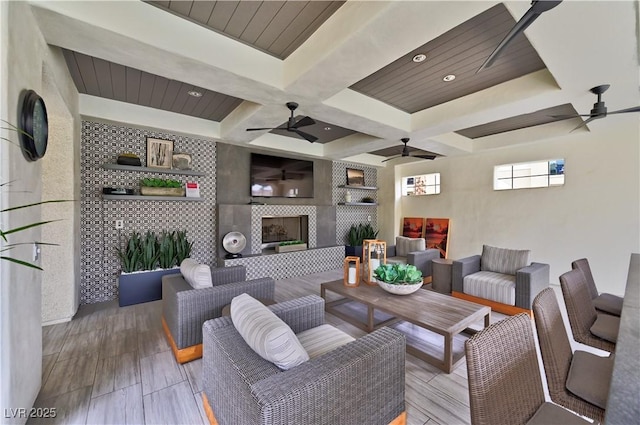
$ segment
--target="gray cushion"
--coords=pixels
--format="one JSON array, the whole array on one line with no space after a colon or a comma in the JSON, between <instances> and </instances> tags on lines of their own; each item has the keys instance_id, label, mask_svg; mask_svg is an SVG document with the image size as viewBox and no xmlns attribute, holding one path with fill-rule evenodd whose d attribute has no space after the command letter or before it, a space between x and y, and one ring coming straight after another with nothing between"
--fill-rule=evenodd
<instances>
[{"instance_id":1,"label":"gray cushion","mask_svg":"<svg viewBox=\"0 0 640 425\"><path fill-rule=\"evenodd\" d=\"M248 345L259 355L266 360L271 362L281 369L286 370L305 362L310 358L289 326L261 303L245 293L232 299L230 308L232 321L236 329Z\"/></svg>"},{"instance_id":2,"label":"gray cushion","mask_svg":"<svg viewBox=\"0 0 640 425\"><path fill-rule=\"evenodd\" d=\"M406 257L408 253L418 251L424 251L426 248L426 242L424 238L410 238L402 236L396 236L396 256Z\"/></svg>"},{"instance_id":3,"label":"gray cushion","mask_svg":"<svg viewBox=\"0 0 640 425\"><path fill-rule=\"evenodd\" d=\"M185 258L180 265L180 271L186 281L195 289L199 289L213 287L210 267L205 264L200 264L196 261L189 258Z\"/></svg>"},{"instance_id":4,"label":"gray cushion","mask_svg":"<svg viewBox=\"0 0 640 425\"><path fill-rule=\"evenodd\" d=\"M500 248L484 245L481 257L481 270L507 274L515 275L518 270L529 265L529 260L530 250L517 250Z\"/></svg>"},{"instance_id":5,"label":"gray cushion","mask_svg":"<svg viewBox=\"0 0 640 425\"><path fill-rule=\"evenodd\" d=\"M395 257L387 257L386 262L388 264L407 264L407 257L393 256Z\"/></svg>"},{"instance_id":6,"label":"gray cushion","mask_svg":"<svg viewBox=\"0 0 640 425\"><path fill-rule=\"evenodd\" d=\"M296 335L301 344L311 359L315 358L321 355L329 352L340 346L355 340L355 339L341 330L329 324L324 324L299 333Z\"/></svg>"},{"instance_id":7,"label":"gray cushion","mask_svg":"<svg viewBox=\"0 0 640 425\"><path fill-rule=\"evenodd\" d=\"M590 328L590 332L594 335L598 337L613 343L617 342L618 333L620 324L620 319L619 317L606 314L598 314L596 320Z\"/></svg>"},{"instance_id":8,"label":"gray cushion","mask_svg":"<svg viewBox=\"0 0 640 425\"><path fill-rule=\"evenodd\" d=\"M588 352L578 350L574 352L569 372L566 383L566 388L572 393L586 401L599 407L605 410L610 386L614 359L614 355L607 357L601 357Z\"/></svg>"},{"instance_id":9,"label":"gray cushion","mask_svg":"<svg viewBox=\"0 0 640 425\"><path fill-rule=\"evenodd\" d=\"M607 293L603 293L596 297L593 301L594 307L598 310L612 314L620 317L623 303L623 298L612 294Z\"/></svg>"},{"instance_id":10,"label":"gray cushion","mask_svg":"<svg viewBox=\"0 0 640 425\"><path fill-rule=\"evenodd\" d=\"M534 415L527 421L526 425L548 425L552 424L573 425L583 425L587 424L592 425L592 422L586 420L566 409L550 402L544 402L538 409Z\"/></svg>"},{"instance_id":11,"label":"gray cushion","mask_svg":"<svg viewBox=\"0 0 640 425\"><path fill-rule=\"evenodd\" d=\"M515 305L515 275L506 274L487 271L481 271L463 277L463 292L466 294L498 302L509 305Z\"/></svg>"}]
</instances>

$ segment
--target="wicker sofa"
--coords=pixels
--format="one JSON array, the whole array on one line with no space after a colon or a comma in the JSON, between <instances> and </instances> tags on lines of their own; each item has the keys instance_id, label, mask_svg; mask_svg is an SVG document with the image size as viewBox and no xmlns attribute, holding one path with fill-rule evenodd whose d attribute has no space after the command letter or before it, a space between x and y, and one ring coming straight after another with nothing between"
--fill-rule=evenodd
<instances>
[{"instance_id":1,"label":"wicker sofa","mask_svg":"<svg viewBox=\"0 0 640 425\"><path fill-rule=\"evenodd\" d=\"M392 264L409 264L413 265L422 272L423 276L429 283L432 275L432 260L440 257L440 251L437 249L426 249L426 242L424 238L412 238L401 236L397 236L395 245L387 246L387 263Z\"/></svg>"},{"instance_id":2,"label":"wicker sofa","mask_svg":"<svg viewBox=\"0 0 640 425\"><path fill-rule=\"evenodd\" d=\"M489 306L495 311L510 315L521 313L526 313L531 316L532 303L537 294L550 285L549 279L550 269L549 264L537 263L529 263L530 250L516 250L500 248L484 245L482 255L476 255L454 261L452 267L452 296Z\"/></svg>"},{"instance_id":3,"label":"wicker sofa","mask_svg":"<svg viewBox=\"0 0 640 425\"><path fill-rule=\"evenodd\" d=\"M223 307L229 304L234 297L243 293L247 293L255 297L272 300L274 296L275 282L272 278L263 278L246 281L246 268L242 266L211 268L212 287L200 289L194 289L181 274L176 274L163 276L162 283L163 300L162 305L162 324L176 359L181 364L202 357L202 326L205 321L216 317L220 317Z\"/></svg>"},{"instance_id":4,"label":"wicker sofa","mask_svg":"<svg viewBox=\"0 0 640 425\"><path fill-rule=\"evenodd\" d=\"M404 394L405 388L405 337L391 328L383 328L340 346L304 362L284 371L259 355L248 345L234 325L231 316L206 321L203 327L204 344L203 363L203 401L210 423L223 425L286 424L328 425L339 424L399 425L406 423ZM316 295L309 296L272 305L267 308L287 324L296 335L324 326L324 300Z\"/></svg>"}]
</instances>

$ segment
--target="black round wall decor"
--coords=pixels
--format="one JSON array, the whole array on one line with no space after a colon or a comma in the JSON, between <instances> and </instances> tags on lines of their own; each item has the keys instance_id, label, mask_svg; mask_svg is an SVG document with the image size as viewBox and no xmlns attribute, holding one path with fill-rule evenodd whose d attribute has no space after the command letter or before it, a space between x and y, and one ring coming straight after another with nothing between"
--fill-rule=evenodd
<instances>
[{"instance_id":1,"label":"black round wall decor","mask_svg":"<svg viewBox=\"0 0 640 425\"><path fill-rule=\"evenodd\" d=\"M20 139L23 152L26 158L31 161L35 161L43 157L46 153L48 138L48 121L46 107L42 98L34 90L29 90L25 93L20 114L20 129L25 133L20 133Z\"/></svg>"}]
</instances>

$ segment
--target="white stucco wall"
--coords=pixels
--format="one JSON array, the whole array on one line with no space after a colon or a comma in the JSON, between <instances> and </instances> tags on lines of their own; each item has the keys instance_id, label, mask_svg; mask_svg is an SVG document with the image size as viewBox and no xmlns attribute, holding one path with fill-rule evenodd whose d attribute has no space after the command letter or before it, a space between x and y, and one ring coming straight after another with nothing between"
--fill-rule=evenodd
<instances>
[{"instance_id":1,"label":"white stucco wall","mask_svg":"<svg viewBox=\"0 0 640 425\"><path fill-rule=\"evenodd\" d=\"M31 407L40 389L42 364L41 287L43 272L1 260L0 276L0 411L4 413L14 409ZM1 118L17 124L21 90L32 89L43 96L43 68L45 64L55 71L55 79L62 78L62 82L55 83L66 102L73 104L73 93L67 91L71 84L69 77L59 71L61 63L51 60L50 50L39 33L29 5L23 2L0 2L0 13L2 73L0 91L2 95ZM1 206L6 207L37 202L41 200L43 171L42 161L27 162L18 147L3 141L0 145L0 182L12 182L9 192L3 188ZM3 213L1 217L2 228L6 229L41 220L41 210L38 206L9 213ZM38 241L42 239L41 229L37 227L12 236L12 242ZM32 261L32 244L11 251L11 256ZM25 417L6 418L3 414L2 423L26 423ZM61 250L73 252L73 246L60 246ZM17 141L15 134L4 134ZM73 111L76 107L66 108ZM77 106L77 94L74 102Z\"/></svg>"},{"instance_id":2,"label":"white stucco wall","mask_svg":"<svg viewBox=\"0 0 640 425\"><path fill-rule=\"evenodd\" d=\"M482 152L467 156L441 158L434 161L422 161L396 167L394 185L400 191L400 177L435 172L441 172L441 195L419 197L402 197L397 209L389 199L389 188L382 188L386 196L381 205L381 234L389 240L399 233L402 216L447 217L451 219L448 257L454 259L480 253L483 244L532 250L531 260L551 264L551 284L559 285L559 275L571 269L570 262L583 257L588 258L599 290L623 295L631 252L640 252L640 133L638 116L629 114L612 116L592 123L590 131L580 131L562 137L519 146ZM499 191L493 191L493 169L494 165L560 158L566 159L565 185L561 187Z\"/></svg>"}]
</instances>

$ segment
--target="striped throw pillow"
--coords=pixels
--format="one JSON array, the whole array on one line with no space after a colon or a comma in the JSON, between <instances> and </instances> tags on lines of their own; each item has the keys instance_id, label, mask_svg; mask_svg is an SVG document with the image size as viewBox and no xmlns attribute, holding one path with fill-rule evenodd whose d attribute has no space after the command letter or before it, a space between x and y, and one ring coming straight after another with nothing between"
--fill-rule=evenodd
<instances>
[{"instance_id":1,"label":"striped throw pillow","mask_svg":"<svg viewBox=\"0 0 640 425\"><path fill-rule=\"evenodd\" d=\"M518 250L499 248L486 245L483 245L483 250L481 258L481 270L513 275L515 275L516 271L529 265L529 260L530 250Z\"/></svg>"},{"instance_id":2,"label":"striped throw pillow","mask_svg":"<svg viewBox=\"0 0 640 425\"><path fill-rule=\"evenodd\" d=\"M180 271L186 281L195 289L200 289L212 287L212 280L210 267L205 264L200 264L196 261L189 258L185 258L180 265Z\"/></svg>"},{"instance_id":3,"label":"striped throw pillow","mask_svg":"<svg viewBox=\"0 0 640 425\"><path fill-rule=\"evenodd\" d=\"M290 327L260 302L245 293L232 299L230 308L231 318L236 329L250 347L264 359L273 363L282 370L287 370L309 360L309 356Z\"/></svg>"}]
</instances>

